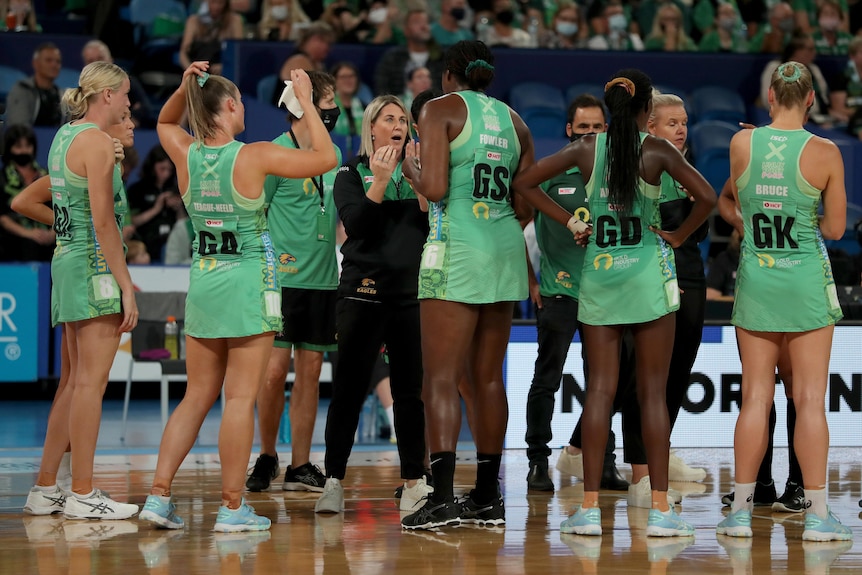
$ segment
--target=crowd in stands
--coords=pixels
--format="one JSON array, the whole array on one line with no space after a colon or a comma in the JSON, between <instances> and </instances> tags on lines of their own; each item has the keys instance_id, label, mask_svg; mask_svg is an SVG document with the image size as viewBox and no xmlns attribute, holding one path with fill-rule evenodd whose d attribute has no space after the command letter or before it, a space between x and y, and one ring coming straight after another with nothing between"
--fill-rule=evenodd
<instances>
[{"instance_id":1,"label":"crowd in stands","mask_svg":"<svg viewBox=\"0 0 862 575\"><path fill-rule=\"evenodd\" d=\"M764 87L776 66L790 59L807 64L814 76L817 98L809 119L822 127L844 130L862 138L862 2L841 0L793 0L789 2L698 0L439 0L113 0L102 2L43 0L0 0L0 29L9 33L39 33L60 17L83 22L82 29L92 40L86 44L80 57L84 64L99 60L119 63L130 72L132 113L137 128L152 129L173 75L194 60L210 60L213 72L220 72L223 41L236 38L293 43L293 52L271 73L284 81L295 68L330 72L336 80L335 102L341 111L333 134L346 139L348 149L358 144L364 108L376 94L397 94L409 109L413 96L430 87L440 88L445 48L462 39L479 39L493 47L587 50L762 53L775 55L763 70ZM17 81L0 100L5 107L0 199L0 260L50 260L51 231L18 221L7 207L16 193L45 170L35 162L37 143L29 127L59 126L69 119L60 99L70 80L62 76L64 54L47 38L32 54L32 75ZM187 222L170 161L160 147L139 151L144 167L128 187L132 214L127 238L141 241L151 262L187 262ZM372 77L362 77L358 63L329 58L332 45L353 43L385 46ZM842 74L823 74L816 64L819 56L848 56ZM143 28L134 12L150 2L161 7ZM279 80L266 96L274 106L283 88ZM155 65L164 76L154 84L143 79ZM153 42L170 53L167 59L151 58ZM174 235L181 252L169 256L168 237ZM127 150L127 161L137 163L138 152Z\"/></svg>"}]
</instances>

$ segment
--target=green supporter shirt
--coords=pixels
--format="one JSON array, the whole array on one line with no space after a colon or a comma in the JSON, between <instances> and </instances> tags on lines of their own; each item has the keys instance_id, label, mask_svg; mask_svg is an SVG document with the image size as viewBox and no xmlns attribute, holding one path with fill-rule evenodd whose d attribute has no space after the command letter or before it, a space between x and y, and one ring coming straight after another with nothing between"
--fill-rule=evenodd
<instances>
[{"instance_id":1,"label":"green supporter shirt","mask_svg":"<svg viewBox=\"0 0 862 575\"><path fill-rule=\"evenodd\" d=\"M825 38L821 31L817 30L811 35L815 43L815 47L818 55L847 55L850 41L853 39L853 36L843 31L836 31L836 40L834 45L830 44L827 38Z\"/></svg>"},{"instance_id":2,"label":"green supporter shirt","mask_svg":"<svg viewBox=\"0 0 862 575\"><path fill-rule=\"evenodd\" d=\"M267 219L277 261L277 276L280 287L325 290L335 290L338 285L338 274L336 256L335 232L337 220L333 194L333 184L342 159L339 148L335 147L338 162L336 167L318 178L293 179L270 175L266 178L264 186L265 199L268 206ZM273 143L289 148L297 148L289 133L282 133Z\"/></svg>"},{"instance_id":3,"label":"green supporter shirt","mask_svg":"<svg viewBox=\"0 0 862 575\"><path fill-rule=\"evenodd\" d=\"M536 238L541 251L540 264L540 292L543 297L566 296L577 300L579 296L580 280L586 250L573 241L571 231L540 212L535 216ZM575 167L543 183L541 187L550 197L567 211L586 222L590 222L588 203L583 179L579 169Z\"/></svg>"}]
</instances>

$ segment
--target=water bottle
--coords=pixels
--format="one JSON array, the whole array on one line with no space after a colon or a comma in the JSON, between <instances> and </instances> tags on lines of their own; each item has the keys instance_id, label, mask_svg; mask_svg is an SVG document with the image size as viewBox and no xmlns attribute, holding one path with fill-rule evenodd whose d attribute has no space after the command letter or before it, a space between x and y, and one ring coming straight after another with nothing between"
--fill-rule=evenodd
<instances>
[{"instance_id":1,"label":"water bottle","mask_svg":"<svg viewBox=\"0 0 862 575\"><path fill-rule=\"evenodd\" d=\"M539 23L537 17L532 17L529 22L528 27L528 32L530 39L531 47L535 48L539 47L539 41L538 37Z\"/></svg>"},{"instance_id":2,"label":"water bottle","mask_svg":"<svg viewBox=\"0 0 862 575\"><path fill-rule=\"evenodd\" d=\"M174 316L168 316L165 326L165 340L164 347L170 354L170 359L178 359L179 356L178 351L178 325Z\"/></svg>"},{"instance_id":3,"label":"water bottle","mask_svg":"<svg viewBox=\"0 0 862 575\"><path fill-rule=\"evenodd\" d=\"M487 43L489 31L490 31L491 25L489 18L483 15L476 24L476 34L477 40Z\"/></svg>"},{"instance_id":4,"label":"water bottle","mask_svg":"<svg viewBox=\"0 0 862 575\"><path fill-rule=\"evenodd\" d=\"M735 40L733 48L736 53L748 53L748 32L747 25L742 21L741 24L737 26L735 33Z\"/></svg>"}]
</instances>

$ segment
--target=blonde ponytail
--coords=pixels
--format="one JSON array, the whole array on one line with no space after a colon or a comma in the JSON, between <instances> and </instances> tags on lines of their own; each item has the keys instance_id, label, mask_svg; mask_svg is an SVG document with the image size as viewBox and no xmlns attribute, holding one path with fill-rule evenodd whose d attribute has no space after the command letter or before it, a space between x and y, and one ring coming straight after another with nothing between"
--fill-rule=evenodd
<instances>
[{"instance_id":1,"label":"blonde ponytail","mask_svg":"<svg viewBox=\"0 0 862 575\"><path fill-rule=\"evenodd\" d=\"M87 113L89 106L90 98L100 93L105 89L118 90L128 75L123 70L114 64L102 61L98 61L85 66L80 75L77 87L68 90L63 94L62 101L67 108L72 119L79 119Z\"/></svg>"},{"instance_id":2,"label":"blonde ponytail","mask_svg":"<svg viewBox=\"0 0 862 575\"><path fill-rule=\"evenodd\" d=\"M222 76L208 75L205 80L195 75L189 75L185 81L186 100L189 126L197 142L203 144L204 140L212 137L216 134L217 126L216 118L221 112L222 103L229 98L239 99L239 91L235 84Z\"/></svg>"}]
</instances>

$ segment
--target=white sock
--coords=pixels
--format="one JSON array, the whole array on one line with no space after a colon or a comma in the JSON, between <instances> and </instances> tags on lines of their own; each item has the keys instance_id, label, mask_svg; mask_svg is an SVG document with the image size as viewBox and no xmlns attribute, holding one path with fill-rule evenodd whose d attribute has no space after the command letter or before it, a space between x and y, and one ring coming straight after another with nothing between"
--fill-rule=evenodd
<instances>
[{"instance_id":1,"label":"white sock","mask_svg":"<svg viewBox=\"0 0 862 575\"><path fill-rule=\"evenodd\" d=\"M805 501L806 512L813 513L819 517L826 518L828 514L828 509L826 501L826 488L816 489L810 489L804 488Z\"/></svg>"},{"instance_id":2,"label":"white sock","mask_svg":"<svg viewBox=\"0 0 862 575\"><path fill-rule=\"evenodd\" d=\"M161 502L166 504L171 502L171 496L165 496L157 495L154 497L157 497Z\"/></svg>"},{"instance_id":3,"label":"white sock","mask_svg":"<svg viewBox=\"0 0 862 575\"><path fill-rule=\"evenodd\" d=\"M57 479L61 481L66 480L71 480L71 452L64 452L59 465L57 473Z\"/></svg>"},{"instance_id":4,"label":"white sock","mask_svg":"<svg viewBox=\"0 0 862 575\"><path fill-rule=\"evenodd\" d=\"M54 485L48 486L44 486L34 485L33 490L41 492L50 493L55 492L58 488L56 482Z\"/></svg>"},{"instance_id":5,"label":"white sock","mask_svg":"<svg viewBox=\"0 0 862 575\"><path fill-rule=\"evenodd\" d=\"M390 426L392 435L396 434L395 433L395 424L394 409L394 405L391 405L385 409L386 413Z\"/></svg>"},{"instance_id":6,"label":"white sock","mask_svg":"<svg viewBox=\"0 0 862 575\"><path fill-rule=\"evenodd\" d=\"M79 499L86 499L93 496L95 494L96 490L94 489L90 492L86 494L81 494L74 492L72 492L75 497Z\"/></svg>"},{"instance_id":7,"label":"white sock","mask_svg":"<svg viewBox=\"0 0 862 575\"><path fill-rule=\"evenodd\" d=\"M740 510L752 511L753 507L754 492L756 483L752 482L753 483L735 483L734 498L732 505L731 511L736 512Z\"/></svg>"}]
</instances>

